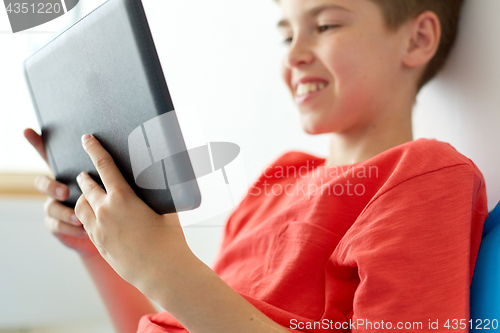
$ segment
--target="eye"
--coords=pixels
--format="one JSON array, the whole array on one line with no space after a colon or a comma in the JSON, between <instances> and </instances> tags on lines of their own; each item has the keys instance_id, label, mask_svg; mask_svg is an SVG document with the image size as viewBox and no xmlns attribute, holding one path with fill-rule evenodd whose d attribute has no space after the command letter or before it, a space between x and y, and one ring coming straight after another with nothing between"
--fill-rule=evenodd
<instances>
[{"instance_id":1,"label":"eye","mask_svg":"<svg viewBox=\"0 0 500 333\"><path fill-rule=\"evenodd\" d=\"M341 26L339 25L322 25L318 27L318 30L321 32L331 29L336 28Z\"/></svg>"},{"instance_id":2,"label":"eye","mask_svg":"<svg viewBox=\"0 0 500 333\"><path fill-rule=\"evenodd\" d=\"M292 37L288 37L290 38L286 38L283 42L283 44L288 45L292 42Z\"/></svg>"},{"instance_id":3,"label":"eye","mask_svg":"<svg viewBox=\"0 0 500 333\"><path fill-rule=\"evenodd\" d=\"M341 26L339 25L322 25L318 27L319 32L323 32L331 29L338 28ZM293 40L292 37L290 37L283 40L283 44L287 45L291 44L292 40Z\"/></svg>"}]
</instances>

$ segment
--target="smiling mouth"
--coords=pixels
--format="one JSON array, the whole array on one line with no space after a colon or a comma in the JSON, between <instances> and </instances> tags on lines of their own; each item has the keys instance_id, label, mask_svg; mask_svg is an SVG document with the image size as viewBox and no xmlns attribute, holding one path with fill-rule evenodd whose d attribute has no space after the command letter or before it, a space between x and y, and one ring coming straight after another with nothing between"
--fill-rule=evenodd
<instances>
[{"instance_id":1,"label":"smiling mouth","mask_svg":"<svg viewBox=\"0 0 500 333\"><path fill-rule=\"evenodd\" d=\"M320 91L321 90L328 86L328 83L320 82L315 83L313 82L303 83L298 84L297 88L296 89L296 96L298 97L306 95L312 92Z\"/></svg>"}]
</instances>

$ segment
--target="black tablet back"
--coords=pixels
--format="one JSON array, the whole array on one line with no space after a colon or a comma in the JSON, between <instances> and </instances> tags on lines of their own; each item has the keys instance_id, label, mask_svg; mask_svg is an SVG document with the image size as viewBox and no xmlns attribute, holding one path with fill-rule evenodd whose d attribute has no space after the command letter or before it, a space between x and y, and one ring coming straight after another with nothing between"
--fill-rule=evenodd
<instances>
[{"instance_id":1,"label":"black tablet back","mask_svg":"<svg viewBox=\"0 0 500 333\"><path fill-rule=\"evenodd\" d=\"M81 144L80 137L86 133L93 134L111 155L125 178L140 198L159 214L194 209L201 204L201 196L156 51L141 0L109 0L103 4L46 45L25 61L25 77L45 142L50 165L57 180L68 185L70 189L70 198L63 203L72 208L81 194L75 178L82 171L86 171L102 186L97 172Z\"/></svg>"}]
</instances>

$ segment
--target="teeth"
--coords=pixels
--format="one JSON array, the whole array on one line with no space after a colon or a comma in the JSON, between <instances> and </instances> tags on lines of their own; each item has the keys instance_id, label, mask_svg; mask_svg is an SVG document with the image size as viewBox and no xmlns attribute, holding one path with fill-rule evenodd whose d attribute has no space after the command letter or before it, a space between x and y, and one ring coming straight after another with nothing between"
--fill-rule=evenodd
<instances>
[{"instance_id":1,"label":"teeth","mask_svg":"<svg viewBox=\"0 0 500 333\"><path fill-rule=\"evenodd\" d=\"M310 82L312 83L307 83L303 84L301 83L297 86L296 95L298 96L302 96L308 94L308 93L317 91L322 89L326 87L328 85L324 83L314 83Z\"/></svg>"}]
</instances>

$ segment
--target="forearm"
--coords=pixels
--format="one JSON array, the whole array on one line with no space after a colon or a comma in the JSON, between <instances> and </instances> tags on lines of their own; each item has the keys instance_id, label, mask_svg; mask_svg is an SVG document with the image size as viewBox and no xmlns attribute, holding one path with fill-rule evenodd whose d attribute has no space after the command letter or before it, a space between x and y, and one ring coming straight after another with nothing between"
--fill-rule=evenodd
<instances>
[{"instance_id":1,"label":"forearm","mask_svg":"<svg viewBox=\"0 0 500 333\"><path fill-rule=\"evenodd\" d=\"M100 294L104 302L109 315L117 332L122 333L136 333L140 317L146 314L157 313L156 309L146 296L119 276L99 254L92 256L82 256L81 259L90 275Z\"/></svg>"},{"instance_id":2,"label":"forearm","mask_svg":"<svg viewBox=\"0 0 500 333\"><path fill-rule=\"evenodd\" d=\"M256 333L260 332L271 333L283 333L289 331L276 323L261 312L224 282L220 277L201 261L193 255L187 254L184 258L179 256L174 269L167 269L161 272L163 276L155 276L156 283L148 283L152 288L146 287L147 294L170 313L191 333L232 333L236 332L243 333Z\"/></svg>"}]
</instances>

